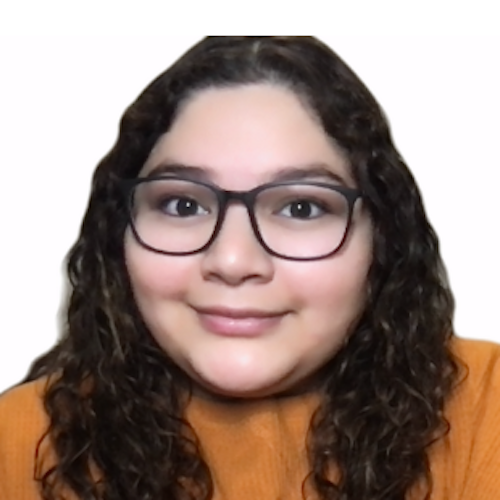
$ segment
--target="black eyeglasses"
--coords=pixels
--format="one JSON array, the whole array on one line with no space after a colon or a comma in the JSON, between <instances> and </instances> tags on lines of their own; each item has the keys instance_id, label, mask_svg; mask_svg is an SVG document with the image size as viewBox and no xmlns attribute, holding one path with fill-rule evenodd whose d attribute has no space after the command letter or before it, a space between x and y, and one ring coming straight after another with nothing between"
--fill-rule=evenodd
<instances>
[{"instance_id":1,"label":"black eyeglasses","mask_svg":"<svg viewBox=\"0 0 500 500\"><path fill-rule=\"evenodd\" d=\"M127 198L129 222L134 236L142 246L154 252L169 255L184 256L206 251L215 240L223 224L227 208L233 202L243 203L246 207L255 236L264 249L271 255L284 259L301 261L316 260L331 256L341 248L346 239L351 223L353 210L356 200L361 197L361 191L351 188L313 181L293 181L263 184L249 191L227 191L205 182L170 176L158 176L123 181L123 188Z\"/></svg>"}]
</instances>

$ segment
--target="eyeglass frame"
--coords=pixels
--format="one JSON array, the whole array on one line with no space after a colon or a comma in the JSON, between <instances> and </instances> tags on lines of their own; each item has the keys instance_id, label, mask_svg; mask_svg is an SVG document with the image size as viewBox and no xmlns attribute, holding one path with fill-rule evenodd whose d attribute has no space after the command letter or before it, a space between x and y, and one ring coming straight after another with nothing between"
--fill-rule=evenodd
<instances>
[{"instance_id":1,"label":"eyeglass frame","mask_svg":"<svg viewBox=\"0 0 500 500\"><path fill-rule=\"evenodd\" d=\"M242 203L246 208L255 237L264 250L271 255L285 260L298 261L308 261L321 260L329 257L341 250L351 229L354 206L357 200L362 197L362 190L318 181L294 181L296 180L265 183L247 191L224 190L217 185L186 177L167 175L155 176L121 180L119 185L127 204L127 214L130 227L135 238L140 245L149 250L159 254L175 256L188 256L204 252L213 244L219 234L224 223L229 202L236 201ZM348 213L346 226L343 237L337 247L330 252L314 257L292 257L276 252L266 244L260 232L255 213L255 202L258 195L262 192L270 188L290 185L301 185L312 186L330 189L339 193L346 198L348 205ZM133 191L138 185L161 180L173 180L190 182L207 188L215 194L219 209L214 229L207 243L194 251L184 252L170 252L152 247L143 241L135 227L133 213Z\"/></svg>"}]
</instances>

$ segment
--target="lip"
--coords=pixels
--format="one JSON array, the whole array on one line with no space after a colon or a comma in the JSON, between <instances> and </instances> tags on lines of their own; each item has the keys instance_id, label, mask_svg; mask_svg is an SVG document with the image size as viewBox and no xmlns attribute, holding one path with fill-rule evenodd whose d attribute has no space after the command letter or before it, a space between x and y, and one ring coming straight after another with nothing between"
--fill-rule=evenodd
<instances>
[{"instance_id":1,"label":"lip","mask_svg":"<svg viewBox=\"0 0 500 500\"><path fill-rule=\"evenodd\" d=\"M283 318L289 312L283 311L276 312L258 309L242 309L222 307L195 308L194 309L203 328L208 331L217 335L229 337L257 337L265 334L277 327Z\"/></svg>"}]
</instances>

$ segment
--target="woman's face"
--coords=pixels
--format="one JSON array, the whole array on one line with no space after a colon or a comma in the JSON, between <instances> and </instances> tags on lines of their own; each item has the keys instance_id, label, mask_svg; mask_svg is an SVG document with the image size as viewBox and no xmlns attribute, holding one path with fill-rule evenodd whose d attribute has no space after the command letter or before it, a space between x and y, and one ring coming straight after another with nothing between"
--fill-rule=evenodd
<instances>
[{"instance_id":1,"label":"woman's face","mask_svg":"<svg viewBox=\"0 0 500 500\"><path fill-rule=\"evenodd\" d=\"M151 252L140 245L128 229L125 240L126 262L137 304L151 333L170 358L202 388L213 394L235 397L260 397L306 389L316 373L337 351L363 309L367 276L372 254L372 226L359 199L355 206L350 233L342 249L331 257L313 261L294 261L281 259L268 254L255 238L245 206L238 203L229 205L221 231L213 244L204 252L187 256L169 256ZM271 181L284 169L299 168L307 170L305 179L356 187L348 163L338 148L334 146L315 119L294 93L284 88L267 84L203 90L193 96L183 107L170 130L159 139L139 175L145 176L161 165L178 164L202 168L211 182L227 190L243 191ZM336 181L312 169L320 164L340 179Z\"/></svg>"}]
</instances>

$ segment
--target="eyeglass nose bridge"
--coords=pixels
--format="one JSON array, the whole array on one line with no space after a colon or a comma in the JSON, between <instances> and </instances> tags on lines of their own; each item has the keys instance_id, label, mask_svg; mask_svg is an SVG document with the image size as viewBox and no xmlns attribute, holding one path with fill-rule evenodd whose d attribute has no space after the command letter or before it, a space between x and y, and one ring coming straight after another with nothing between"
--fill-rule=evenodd
<instances>
[{"instance_id":1,"label":"eyeglass nose bridge","mask_svg":"<svg viewBox=\"0 0 500 500\"><path fill-rule=\"evenodd\" d=\"M247 191L240 191L220 190L219 197L221 212L227 210L227 206L233 201L239 202L246 206L249 213L253 212L253 208L255 200L257 194L255 190Z\"/></svg>"},{"instance_id":2,"label":"eyeglass nose bridge","mask_svg":"<svg viewBox=\"0 0 500 500\"><path fill-rule=\"evenodd\" d=\"M259 190L242 191L218 190L217 195L219 203L219 210L218 219L211 238L208 243L204 246L204 250L208 249L214 242L217 238L223 226L226 216L227 210L231 202L239 202L245 206L250 220L250 224L255 237L263 249L268 253L270 253L270 251L263 239L258 228L254 210L255 200Z\"/></svg>"}]
</instances>

